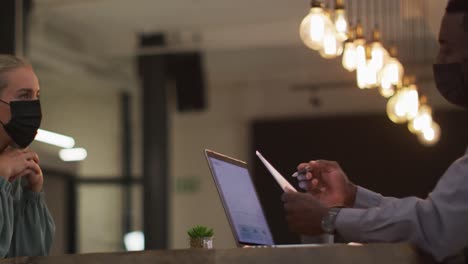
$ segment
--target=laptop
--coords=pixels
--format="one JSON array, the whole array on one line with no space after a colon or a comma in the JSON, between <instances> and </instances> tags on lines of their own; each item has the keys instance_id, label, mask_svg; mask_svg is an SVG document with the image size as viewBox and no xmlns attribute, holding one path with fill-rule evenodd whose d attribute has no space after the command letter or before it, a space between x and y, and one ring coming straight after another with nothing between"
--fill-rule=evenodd
<instances>
[{"instance_id":1,"label":"laptop","mask_svg":"<svg viewBox=\"0 0 468 264\"><path fill-rule=\"evenodd\" d=\"M250 174L246 162L206 149L205 154L212 175L233 234L238 247L250 246L261 247L302 247L319 246L316 244L276 245L266 219L255 188Z\"/></svg>"}]
</instances>

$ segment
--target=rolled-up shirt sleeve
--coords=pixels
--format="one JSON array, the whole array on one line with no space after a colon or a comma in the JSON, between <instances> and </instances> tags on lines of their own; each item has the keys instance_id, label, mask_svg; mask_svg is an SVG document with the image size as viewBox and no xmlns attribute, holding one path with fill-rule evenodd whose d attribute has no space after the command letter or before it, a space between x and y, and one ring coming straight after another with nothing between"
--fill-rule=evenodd
<instances>
[{"instance_id":1,"label":"rolled-up shirt sleeve","mask_svg":"<svg viewBox=\"0 0 468 264\"><path fill-rule=\"evenodd\" d=\"M356 197L355 201L354 208L367 208L376 207L380 205L383 199L382 195L369 190L359 186L357 188Z\"/></svg>"},{"instance_id":2,"label":"rolled-up shirt sleeve","mask_svg":"<svg viewBox=\"0 0 468 264\"><path fill-rule=\"evenodd\" d=\"M338 215L336 221L337 232L347 241L364 242L398 242L409 241L430 254L439 261L456 254L468 245L468 154L453 163L442 177L433 191L426 200L413 197L400 199L383 197L379 194L360 189L357 194L355 208L342 209Z\"/></svg>"}]
</instances>

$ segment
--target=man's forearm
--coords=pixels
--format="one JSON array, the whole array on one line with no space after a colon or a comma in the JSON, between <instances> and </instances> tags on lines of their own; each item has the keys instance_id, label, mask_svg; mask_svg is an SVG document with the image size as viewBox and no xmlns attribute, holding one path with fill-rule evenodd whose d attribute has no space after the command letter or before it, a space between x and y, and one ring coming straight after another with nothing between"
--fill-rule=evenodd
<instances>
[{"instance_id":1,"label":"man's forearm","mask_svg":"<svg viewBox=\"0 0 468 264\"><path fill-rule=\"evenodd\" d=\"M336 218L336 227L338 232L345 240L359 242L410 242L431 254L439 261L458 252L468 246L468 237L465 233L468 228L468 155L456 161L447 171L441 179L432 193L425 200L414 197L404 198L405 199L384 198L377 194L361 190L361 196L366 198L364 205L372 207L367 209L357 208L343 208Z\"/></svg>"}]
</instances>

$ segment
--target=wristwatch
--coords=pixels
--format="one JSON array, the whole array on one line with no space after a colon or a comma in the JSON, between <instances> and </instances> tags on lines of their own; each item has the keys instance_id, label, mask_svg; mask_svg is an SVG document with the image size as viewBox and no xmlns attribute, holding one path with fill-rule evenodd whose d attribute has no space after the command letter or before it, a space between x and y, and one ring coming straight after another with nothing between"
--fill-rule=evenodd
<instances>
[{"instance_id":1,"label":"wristwatch","mask_svg":"<svg viewBox=\"0 0 468 264\"><path fill-rule=\"evenodd\" d=\"M338 208L334 207L336 208L330 208L326 215L323 218L321 222L321 226L324 232L328 234L335 234L336 227L335 226L336 218L341 209L342 208Z\"/></svg>"}]
</instances>

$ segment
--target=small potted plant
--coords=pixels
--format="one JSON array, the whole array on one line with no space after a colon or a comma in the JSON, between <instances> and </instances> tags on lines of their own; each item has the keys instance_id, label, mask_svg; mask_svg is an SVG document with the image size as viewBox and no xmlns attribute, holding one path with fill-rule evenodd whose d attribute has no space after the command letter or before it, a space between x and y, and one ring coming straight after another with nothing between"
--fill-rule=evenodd
<instances>
[{"instance_id":1,"label":"small potted plant","mask_svg":"<svg viewBox=\"0 0 468 264\"><path fill-rule=\"evenodd\" d=\"M190 247L193 248L205 248L209 249L213 248L213 244L214 232L212 228L209 228L205 226L197 225L188 230L187 233L190 239Z\"/></svg>"}]
</instances>

